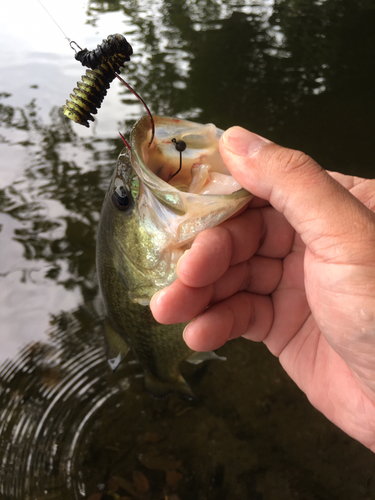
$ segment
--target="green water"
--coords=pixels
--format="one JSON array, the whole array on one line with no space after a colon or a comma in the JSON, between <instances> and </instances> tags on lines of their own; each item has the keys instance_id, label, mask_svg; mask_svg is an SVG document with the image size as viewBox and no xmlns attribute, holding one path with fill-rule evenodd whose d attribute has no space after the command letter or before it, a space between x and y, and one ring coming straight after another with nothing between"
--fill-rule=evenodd
<instances>
[{"instance_id":1,"label":"green water","mask_svg":"<svg viewBox=\"0 0 375 500\"><path fill-rule=\"evenodd\" d=\"M0 500L69 499L253 500L369 500L375 498L375 456L329 423L310 404L264 347L239 339L220 349L227 361L210 363L201 368L184 367L185 376L199 397L193 404L176 396L156 401L144 393L142 370L132 356L112 375L104 358L102 313L95 268L95 234L103 197L122 145L117 131L127 134L143 110L133 96L115 81L89 131L64 119L58 110L84 72L62 34L52 24L53 37L44 32L50 22L35 1L33 27L29 41L17 24L12 35L0 35L0 337ZM77 28L78 13L70 6L71 25L65 21L64 27L77 43L92 49L111 33L122 32L133 46L134 56L122 73L155 113L217 124L222 129L239 124L284 145L303 150L329 169L373 178L373 157L375 102L375 2L342 0L236 1L150 1L89 2L81 12L82 26ZM5 4L0 21L10 31ZM39 35L42 49L36 49L32 43Z\"/></svg>"}]
</instances>

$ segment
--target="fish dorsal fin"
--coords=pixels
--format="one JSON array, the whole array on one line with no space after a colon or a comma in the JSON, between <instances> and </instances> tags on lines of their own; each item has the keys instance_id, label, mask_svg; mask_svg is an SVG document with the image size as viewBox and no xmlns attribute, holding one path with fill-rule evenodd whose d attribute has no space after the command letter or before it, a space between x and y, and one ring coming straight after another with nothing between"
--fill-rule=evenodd
<instances>
[{"instance_id":1,"label":"fish dorsal fin","mask_svg":"<svg viewBox=\"0 0 375 500\"><path fill-rule=\"evenodd\" d=\"M115 371L116 369L129 351L129 347L125 341L114 329L107 319L105 322L105 350L108 363L112 371Z\"/></svg>"}]
</instances>

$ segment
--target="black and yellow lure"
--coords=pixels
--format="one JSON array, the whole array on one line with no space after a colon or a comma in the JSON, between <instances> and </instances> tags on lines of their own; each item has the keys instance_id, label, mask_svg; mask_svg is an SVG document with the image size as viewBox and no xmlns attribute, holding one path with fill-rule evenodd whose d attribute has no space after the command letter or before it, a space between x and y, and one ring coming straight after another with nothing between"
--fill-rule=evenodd
<instances>
[{"instance_id":1,"label":"black and yellow lure","mask_svg":"<svg viewBox=\"0 0 375 500\"><path fill-rule=\"evenodd\" d=\"M82 77L81 81L77 82L77 86L70 95L70 98L62 108L64 115L79 124L89 127L89 120L94 121L92 114L96 114L98 108L100 108L111 82L117 77L121 79L117 74L126 62L130 61L130 57L133 53L132 47L123 35L117 34L110 35L94 50L81 49L75 42L71 42L70 45L75 44L80 50L75 55L75 59L79 61L85 66L89 68Z\"/></svg>"}]
</instances>

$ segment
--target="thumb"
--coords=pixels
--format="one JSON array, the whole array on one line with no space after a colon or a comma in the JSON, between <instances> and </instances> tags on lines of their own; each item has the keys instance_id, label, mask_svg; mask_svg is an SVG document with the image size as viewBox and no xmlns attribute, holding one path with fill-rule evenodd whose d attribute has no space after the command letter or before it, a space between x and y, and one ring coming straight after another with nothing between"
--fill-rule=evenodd
<instances>
[{"instance_id":1,"label":"thumb","mask_svg":"<svg viewBox=\"0 0 375 500\"><path fill-rule=\"evenodd\" d=\"M364 249L363 234L373 234L375 225L374 214L361 203L306 154L279 146L259 136L240 127L232 127L225 132L220 141L220 151L224 161L234 177L239 183L253 194L270 202L272 206L282 213L302 238L304 242L314 253L323 251L323 258L342 258L343 253L349 258L347 244L349 244L352 258L359 248L363 256ZM373 241L369 241L368 249L369 255L373 256Z\"/></svg>"}]
</instances>

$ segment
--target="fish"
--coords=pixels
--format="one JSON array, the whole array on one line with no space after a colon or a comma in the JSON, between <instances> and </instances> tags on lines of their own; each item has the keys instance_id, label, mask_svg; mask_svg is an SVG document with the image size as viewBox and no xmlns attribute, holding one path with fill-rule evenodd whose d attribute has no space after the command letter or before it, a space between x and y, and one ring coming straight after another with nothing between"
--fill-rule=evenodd
<instances>
[{"instance_id":1,"label":"fish","mask_svg":"<svg viewBox=\"0 0 375 500\"><path fill-rule=\"evenodd\" d=\"M102 208L97 234L97 267L100 290L105 310L106 346L108 362L114 371L130 349L143 367L147 392L161 398L172 392L176 392L193 399L194 393L180 372L180 364L184 361L197 362L218 357L215 353L197 353L188 348L181 335L187 323L165 325L157 323L153 317L149 306L151 298L156 292L169 285L176 279L176 268L178 260L191 245L198 233L207 228L213 227L231 216L249 202L252 195L240 186L230 174L220 155L218 144L223 131L212 124L202 124L168 117L154 116L154 129L149 116L143 116L134 126L130 135L130 148L125 148L120 154ZM179 141L187 147L181 152L176 145Z\"/></svg>"}]
</instances>

